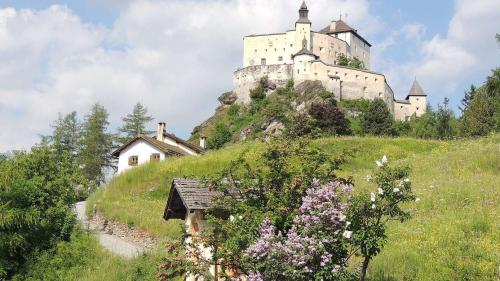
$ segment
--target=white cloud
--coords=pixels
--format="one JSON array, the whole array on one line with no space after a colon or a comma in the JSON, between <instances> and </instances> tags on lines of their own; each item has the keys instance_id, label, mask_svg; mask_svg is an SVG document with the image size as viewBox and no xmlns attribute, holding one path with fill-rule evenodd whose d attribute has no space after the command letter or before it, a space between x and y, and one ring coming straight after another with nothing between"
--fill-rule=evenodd
<instances>
[{"instance_id":1,"label":"white cloud","mask_svg":"<svg viewBox=\"0 0 500 281\"><path fill-rule=\"evenodd\" d=\"M148 107L152 116L167 122L168 129L186 137L193 127L211 114L217 105L216 96L232 88L232 71L241 66L242 50L242 37L247 34L277 32L292 28L301 1L257 0L216 0L130 1L120 4L113 0L109 0L111 4L120 6L120 15L110 28L84 22L67 7L56 5L43 10L28 10L0 9L0 121L0 151L11 149L27 148L37 141L37 135L50 132L49 123L56 118L58 112L67 113L76 109L81 117L95 101L102 104L109 110L113 126L119 125L120 117L128 113L135 102L139 101ZM376 32L380 25L379 19L369 14L368 0L317 0L309 2L314 29L319 29L338 16L340 12L349 14L348 23L367 32Z\"/></svg>"},{"instance_id":2,"label":"white cloud","mask_svg":"<svg viewBox=\"0 0 500 281\"><path fill-rule=\"evenodd\" d=\"M387 46L394 45L403 35L408 39L413 38L417 44L416 52L409 51L407 61L393 62L383 59L385 49L380 50L375 57L392 86L399 91L401 98L409 86L414 75L418 77L424 88L435 102L441 101L444 96L450 97L457 102L463 94L463 89L459 88L465 83L471 83L485 77L493 67L497 67L500 60L500 50L495 41L495 35L500 25L500 1L494 0L479 0L475 1L455 0L454 15L450 20L447 34L443 36L438 34L434 35L429 39L425 40L426 29L424 25L414 24L405 26L395 34L391 34L382 42Z\"/></svg>"}]
</instances>

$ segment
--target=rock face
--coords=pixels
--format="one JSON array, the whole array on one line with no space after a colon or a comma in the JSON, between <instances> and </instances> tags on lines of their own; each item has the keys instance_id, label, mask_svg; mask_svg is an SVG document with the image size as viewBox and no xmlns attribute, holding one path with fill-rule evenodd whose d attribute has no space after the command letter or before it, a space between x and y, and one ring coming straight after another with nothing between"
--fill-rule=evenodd
<instances>
[{"instance_id":1,"label":"rock face","mask_svg":"<svg viewBox=\"0 0 500 281\"><path fill-rule=\"evenodd\" d=\"M281 134L285 127L281 122L274 120L269 123L270 124L265 124L264 128L264 139L267 140L272 136Z\"/></svg>"},{"instance_id":2,"label":"rock face","mask_svg":"<svg viewBox=\"0 0 500 281\"><path fill-rule=\"evenodd\" d=\"M231 105L235 103L237 99L237 96L232 92L227 92L223 94L217 100L223 105Z\"/></svg>"}]
</instances>

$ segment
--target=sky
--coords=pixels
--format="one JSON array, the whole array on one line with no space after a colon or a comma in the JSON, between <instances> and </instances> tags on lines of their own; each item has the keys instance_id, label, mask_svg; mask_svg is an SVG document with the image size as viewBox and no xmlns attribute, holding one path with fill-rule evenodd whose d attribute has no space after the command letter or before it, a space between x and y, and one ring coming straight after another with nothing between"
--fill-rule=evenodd
<instances>
[{"instance_id":1,"label":"sky","mask_svg":"<svg viewBox=\"0 0 500 281\"><path fill-rule=\"evenodd\" d=\"M121 118L131 111L135 103L141 102L155 119L148 127L154 130L157 122L166 121L168 131L185 138L189 137L192 128L211 116L218 105L217 97L232 89L232 73L242 66L242 37L250 34L282 32L293 28L302 0L78 0L65 1L36 0L0 0L0 152L17 149L28 149L40 140L39 136L52 133L50 125L61 114L76 111L82 120L94 103L101 103L110 113L110 130L114 132L121 124ZM371 55L372 70L384 74L398 99L405 98L416 76L434 108L447 96L455 113L465 90L472 84L481 85L491 69L500 66L500 47L495 40L495 33L500 33L500 0L429 0L411 1L389 0L305 0L309 7L313 30L319 30L340 16L372 44Z\"/></svg>"}]
</instances>

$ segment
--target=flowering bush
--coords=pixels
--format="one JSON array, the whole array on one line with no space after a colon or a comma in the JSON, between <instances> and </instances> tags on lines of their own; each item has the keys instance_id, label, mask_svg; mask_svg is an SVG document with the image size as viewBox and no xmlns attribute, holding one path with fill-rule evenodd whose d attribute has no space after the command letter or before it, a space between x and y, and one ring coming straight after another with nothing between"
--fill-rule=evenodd
<instances>
[{"instance_id":1,"label":"flowering bush","mask_svg":"<svg viewBox=\"0 0 500 281\"><path fill-rule=\"evenodd\" d=\"M364 193L360 194L353 199L350 206L348 217L352 224L351 226L354 231L351 241L350 255L357 254L363 256L363 263L361 271L361 281L365 278L368 265L372 258L380 252L386 242L386 230L387 222L391 220L397 220L403 222L410 218L410 212L403 209L402 204L406 202L419 201L412 192L409 176L409 168L405 167L393 167L389 166L387 157L383 155L383 158L375 162L378 168L374 176L367 176L367 180L376 186L370 194Z\"/></svg>"},{"instance_id":2,"label":"flowering bush","mask_svg":"<svg viewBox=\"0 0 500 281\"><path fill-rule=\"evenodd\" d=\"M267 217L262 223L259 230L260 235L258 239L245 250L245 255L250 258L255 267L250 276L255 280L329 280L345 266L347 253L345 240L350 238L352 232L348 229L350 224L346 219L345 212L348 206L342 202L342 195L352 191L351 186L337 182L331 182L321 187L319 180L314 180L311 188L307 190L298 213L293 220L293 224L285 236L272 225L271 221Z\"/></svg>"}]
</instances>

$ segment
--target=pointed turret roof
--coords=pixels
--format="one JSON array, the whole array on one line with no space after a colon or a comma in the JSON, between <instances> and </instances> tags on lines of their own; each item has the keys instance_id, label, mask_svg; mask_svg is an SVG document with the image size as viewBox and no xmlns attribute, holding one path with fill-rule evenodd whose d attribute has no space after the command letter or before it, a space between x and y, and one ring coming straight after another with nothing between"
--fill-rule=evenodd
<instances>
[{"instance_id":1,"label":"pointed turret roof","mask_svg":"<svg viewBox=\"0 0 500 281\"><path fill-rule=\"evenodd\" d=\"M422 88L416 78L415 79L411 88L406 98L407 99L411 96L427 96L424 92Z\"/></svg>"},{"instance_id":2,"label":"pointed turret roof","mask_svg":"<svg viewBox=\"0 0 500 281\"><path fill-rule=\"evenodd\" d=\"M311 24L310 20L308 19L308 15L309 11L305 2L304 0L299 10L299 20L295 23L302 23Z\"/></svg>"}]
</instances>

